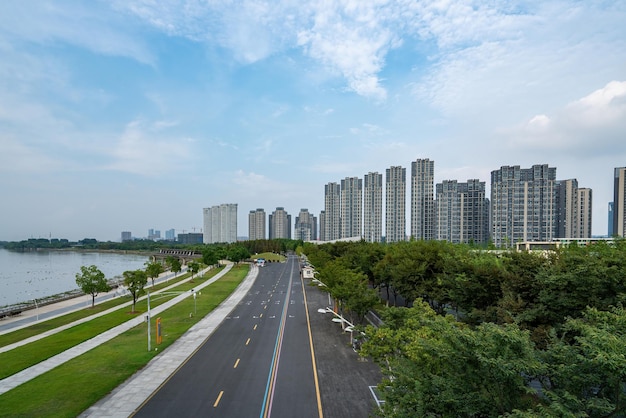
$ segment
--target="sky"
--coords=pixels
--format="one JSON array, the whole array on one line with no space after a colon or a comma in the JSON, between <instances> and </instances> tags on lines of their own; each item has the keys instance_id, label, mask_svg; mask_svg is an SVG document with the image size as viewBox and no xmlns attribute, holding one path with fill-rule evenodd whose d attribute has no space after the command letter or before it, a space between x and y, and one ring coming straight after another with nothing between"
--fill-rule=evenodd
<instances>
[{"instance_id":1,"label":"sky","mask_svg":"<svg viewBox=\"0 0 626 418\"><path fill-rule=\"evenodd\" d=\"M238 235L247 236L249 210L283 207L295 218L302 207L318 216L324 205L324 184L400 165L408 169L418 157L435 160L435 182L479 178L490 188L490 173L502 166L544 164L557 168L557 179L577 178L579 186L593 189L593 234L607 234L607 206L612 197L614 167L626 167L626 1L545 0L369 0L174 0L44 1L2 0L0 10L0 240L13 241L42 237L120 241L121 230L146 238L149 229L201 232L202 208L227 203L238 203Z\"/></svg>"}]
</instances>

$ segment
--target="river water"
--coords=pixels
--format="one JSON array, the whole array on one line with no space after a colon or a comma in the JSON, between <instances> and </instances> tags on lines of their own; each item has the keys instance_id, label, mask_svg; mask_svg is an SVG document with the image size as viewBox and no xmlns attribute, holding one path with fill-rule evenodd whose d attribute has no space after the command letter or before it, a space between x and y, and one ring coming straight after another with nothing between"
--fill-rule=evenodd
<instances>
[{"instance_id":1,"label":"river water","mask_svg":"<svg viewBox=\"0 0 626 418\"><path fill-rule=\"evenodd\" d=\"M0 307L23 302L30 302L36 299L71 291L78 288L75 281L75 275L80 272L80 266L96 265L105 275L108 280L121 276L124 271L145 268L144 263L149 260L146 255L64 251L13 252L0 248Z\"/></svg>"}]
</instances>

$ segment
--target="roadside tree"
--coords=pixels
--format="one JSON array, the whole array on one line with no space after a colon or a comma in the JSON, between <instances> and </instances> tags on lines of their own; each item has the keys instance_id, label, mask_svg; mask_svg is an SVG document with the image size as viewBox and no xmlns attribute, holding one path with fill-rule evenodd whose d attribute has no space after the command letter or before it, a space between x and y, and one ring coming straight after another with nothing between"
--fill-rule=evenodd
<instances>
[{"instance_id":1,"label":"roadside tree","mask_svg":"<svg viewBox=\"0 0 626 418\"><path fill-rule=\"evenodd\" d=\"M191 273L191 281L193 281L194 276L200 269L200 263L199 263L195 261L192 261L188 263L188 268Z\"/></svg>"},{"instance_id":2,"label":"roadside tree","mask_svg":"<svg viewBox=\"0 0 626 418\"><path fill-rule=\"evenodd\" d=\"M135 310L135 305L138 298L143 292L145 286L146 286L148 277L146 272L142 270L136 270L132 271L125 271L123 274L124 279L124 283L127 287L133 298L132 311L134 314Z\"/></svg>"},{"instance_id":3,"label":"roadside tree","mask_svg":"<svg viewBox=\"0 0 626 418\"><path fill-rule=\"evenodd\" d=\"M372 356L388 377L378 386L384 397L383 415L387 417L406 417L413 416L452 417L469 416L484 417L499 416L515 410L523 410L532 406L534 390L529 387L527 376L534 376L541 373L542 366L527 332L521 330L515 325L500 326L492 323L484 323L474 328L456 321L451 315L443 316L436 314L427 303L417 300L411 308L389 308L393 313L381 328L368 327L366 331L367 336L362 346L362 355Z\"/></svg>"},{"instance_id":4,"label":"roadside tree","mask_svg":"<svg viewBox=\"0 0 626 418\"><path fill-rule=\"evenodd\" d=\"M76 274L76 282L80 289L86 294L90 294L92 297L92 309L95 304L95 297L101 292L105 292L111 289L107 282L104 273L98 269L95 265L88 266L90 267L81 266L81 272Z\"/></svg>"},{"instance_id":5,"label":"roadside tree","mask_svg":"<svg viewBox=\"0 0 626 418\"><path fill-rule=\"evenodd\" d=\"M148 262L150 263L146 263L146 272L148 276L151 279L152 283L153 288L154 286L154 282L157 277L164 271L162 264L158 262Z\"/></svg>"},{"instance_id":6,"label":"roadside tree","mask_svg":"<svg viewBox=\"0 0 626 418\"><path fill-rule=\"evenodd\" d=\"M166 259L166 262L170 270L171 271L175 273L175 277L181 270L181 264L180 260L176 257L172 256L168 256Z\"/></svg>"}]
</instances>

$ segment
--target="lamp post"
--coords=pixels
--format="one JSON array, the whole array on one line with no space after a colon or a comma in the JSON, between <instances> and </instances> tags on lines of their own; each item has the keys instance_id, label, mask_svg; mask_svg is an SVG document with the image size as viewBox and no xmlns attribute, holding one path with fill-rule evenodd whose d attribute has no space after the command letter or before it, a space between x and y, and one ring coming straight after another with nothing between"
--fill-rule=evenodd
<instances>
[{"instance_id":1,"label":"lamp post","mask_svg":"<svg viewBox=\"0 0 626 418\"><path fill-rule=\"evenodd\" d=\"M148 352L152 351L151 350L151 339L150 308L150 293L151 292L147 291L147 314L146 318L147 322L147 332Z\"/></svg>"},{"instance_id":2,"label":"lamp post","mask_svg":"<svg viewBox=\"0 0 626 418\"><path fill-rule=\"evenodd\" d=\"M319 308L318 313L326 314L327 313L331 313L335 316L332 320L332 322L341 323L343 332L347 331L350 332L350 341L353 346L353 333L355 326L341 315L337 313L329 307L324 308ZM346 323L349 326L345 327Z\"/></svg>"},{"instance_id":3,"label":"lamp post","mask_svg":"<svg viewBox=\"0 0 626 418\"><path fill-rule=\"evenodd\" d=\"M328 289L328 286L319 280L317 279L313 279L312 282L317 284L319 288L320 287L324 287L327 289ZM330 292L327 290L328 298L328 304L331 305L331 299Z\"/></svg>"},{"instance_id":4,"label":"lamp post","mask_svg":"<svg viewBox=\"0 0 626 418\"><path fill-rule=\"evenodd\" d=\"M146 320L148 324L147 330L148 334L147 336L148 346L148 351L151 351L151 326L150 321L151 317L150 310L150 293L151 292L147 291L147 311ZM169 295L178 295L186 293L186 291L170 291L166 292L160 292L158 295L163 297ZM196 292L195 289L190 289L193 294L194 302L194 315L197 313L196 308L196 294L201 295L201 292Z\"/></svg>"}]
</instances>

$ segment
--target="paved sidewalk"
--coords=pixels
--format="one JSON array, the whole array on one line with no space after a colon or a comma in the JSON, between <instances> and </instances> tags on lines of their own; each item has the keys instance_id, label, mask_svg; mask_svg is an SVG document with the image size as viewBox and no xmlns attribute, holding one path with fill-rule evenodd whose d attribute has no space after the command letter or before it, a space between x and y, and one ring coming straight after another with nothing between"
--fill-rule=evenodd
<instances>
[{"instance_id":1,"label":"paved sidewalk","mask_svg":"<svg viewBox=\"0 0 626 418\"><path fill-rule=\"evenodd\" d=\"M92 302L92 295L82 295L61 301L39 306L35 309L29 309L24 311L18 315L0 318L0 335L8 333L24 328L28 327L38 322L55 318L77 310L84 309L91 306ZM95 299L96 305L123 295L118 289L104 293L100 293ZM155 281L156 284L161 283L176 279L178 275L168 271L161 274ZM212 268L210 266L197 274L203 274ZM138 300L144 299L144 296Z\"/></svg>"},{"instance_id":2,"label":"paved sidewalk","mask_svg":"<svg viewBox=\"0 0 626 418\"><path fill-rule=\"evenodd\" d=\"M83 323L88 322L94 319L108 314L125 307L131 306L133 302L129 301L106 310L89 316L67 324L36 335L6 346L0 347L0 353L5 352L55 334ZM83 302L76 299L85 299L88 301L87 306L91 306L91 295L85 295L58 303L47 305L41 309L52 313L56 310L63 312L58 315L51 316L45 320L53 319L58 316L62 316L79 309L84 309ZM191 277L182 281L177 282L153 293L153 296L177 287L180 284L191 280ZM31 322L27 324L0 332L0 335L33 325ZM34 316L39 314L29 310L28 316ZM208 268L198 273L200 275L204 274L211 269ZM145 300L147 296L142 296L136 301L139 302ZM63 309L65 306L73 308L69 310ZM149 291L151 289L145 288Z\"/></svg>"},{"instance_id":3,"label":"paved sidewalk","mask_svg":"<svg viewBox=\"0 0 626 418\"><path fill-rule=\"evenodd\" d=\"M21 371L0 381L0 395L60 365L110 340L120 334L140 324L144 321L144 315L134 318L95 337L65 351L38 364ZM192 295L186 292L151 310L151 315L156 315L186 298ZM219 279L231 269L233 265L229 264L226 268L206 282L198 286L197 289L201 289L209 285ZM254 267L244 281L251 283L256 276L258 270ZM156 356L157 359L162 356Z\"/></svg>"},{"instance_id":4,"label":"paved sidewalk","mask_svg":"<svg viewBox=\"0 0 626 418\"><path fill-rule=\"evenodd\" d=\"M79 417L129 417L186 361L215 330L225 318L247 294L258 274L258 267L252 264L250 272L244 280L230 296L200 322L195 325L165 351L151 360L146 367L139 371L101 400L85 411Z\"/></svg>"}]
</instances>

